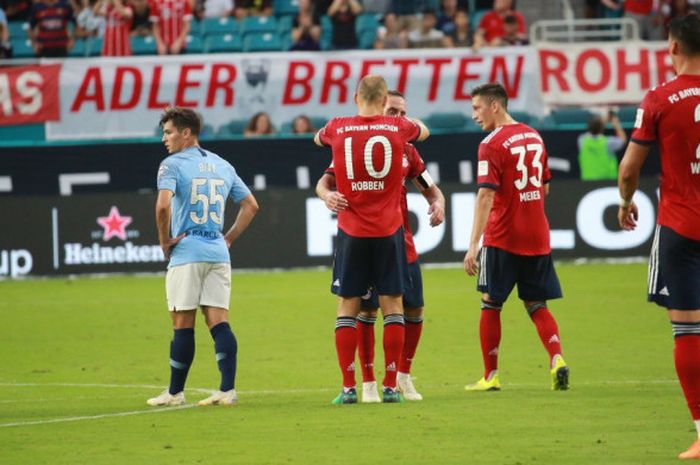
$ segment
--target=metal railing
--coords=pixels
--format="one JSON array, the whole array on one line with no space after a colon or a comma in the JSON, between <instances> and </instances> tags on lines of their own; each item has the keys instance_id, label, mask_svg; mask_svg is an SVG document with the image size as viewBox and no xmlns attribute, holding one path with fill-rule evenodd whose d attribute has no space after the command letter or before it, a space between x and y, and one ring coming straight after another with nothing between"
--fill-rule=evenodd
<instances>
[{"instance_id":1,"label":"metal railing","mask_svg":"<svg viewBox=\"0 0 700 465\"><path fill-rule=\"evenodd\" d=\"M529 34L531 45L543 42L567 42L565 43L592 41L616 41L639 40L639 27L637 22L630 18L607 18L603 19L575 19L553 20L540 20L531 25Z\"/></svg>"}]
</instances>

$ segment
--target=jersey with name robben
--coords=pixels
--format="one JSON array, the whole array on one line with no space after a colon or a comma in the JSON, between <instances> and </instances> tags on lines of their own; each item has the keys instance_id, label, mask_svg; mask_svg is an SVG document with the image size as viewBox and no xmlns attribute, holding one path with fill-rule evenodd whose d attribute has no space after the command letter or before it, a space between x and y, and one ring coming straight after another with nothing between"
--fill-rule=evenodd
<instances>
[{"instance_id":1,"label":"jersey with name robben","mask_svg":"<svg viewBox=\"0 0 700 465\"><path fill-rule=\"evenodd\" d=\"M238 175L232 165L214 153L195 147L190 147L182 151L171 155L160 164L158 173L157 186L159 190L165 189L174 192L172 203L171 236L176 237L184 233L188 233L173 249L168 267L197 262L230 263L229 252L223 237L224 211L227 197L231 197L237 203L250 195L250 191Z\"/></svg>"},{"instance_id":2,"label":"jersey with name robben","mask_svg":"<svg viewBox=\"0 0 700 465\"><path fill-rule=\"evenodd\" d=\"M401 206L403 220L404 236L407 260L408 264L416 262L419 257L416 249L412 232L410 226L409 216L407 202L407 194L406 181L417 177L425 171L425 164L415 147L411 143L406 143L402 163L403 183ZM335 176L335 171L332 162L325 172Z\"/></svg>"},{"instance_id":3,"label":"jersey with name robben","mask_svg":"<svg viewBox=\"0 0 700 465\"><path fill-rule=\"evenodd\" d=\"M493 204L484 233L483 245L499 248L514 254L530 256L545 255L551 253L549 224L544 211L545 185L551 179L545 146L538 132L526 125L518 123L499 126L481 142L478 152L478 187L492 188L496 191Z\"/></svg>"},{"instance_id":4,"label":"jersey with name robben","mask_svg":"<svg viewBox=\"0 0 700 465\"><path fill-rule=\"evenodd\" d=\"M638 110L631 138L635 143L648 144L658 142L660 151L661 165L660 198L657 222L692 240L700 240L700 75L680 75L675 78L647 92Z\"/></svg>"},{"instance_id":5,"label":"jersey with name robben","mask_svg":"<svg viewBox=\"0 0 700 465\"><path fill-rule=\"evenodd\" d=\"M401 200L403 152L405 143L416 139L420 133L420 128L408 118L387 116L354 116L331 119L320 131L320 139L323 144L332 148L333 163L336 174L336 189L348 199L348 208L338 213L338 227L350 236L357 237L387 237L396 232L402 224Z\"/></svg>"}]
</instances>

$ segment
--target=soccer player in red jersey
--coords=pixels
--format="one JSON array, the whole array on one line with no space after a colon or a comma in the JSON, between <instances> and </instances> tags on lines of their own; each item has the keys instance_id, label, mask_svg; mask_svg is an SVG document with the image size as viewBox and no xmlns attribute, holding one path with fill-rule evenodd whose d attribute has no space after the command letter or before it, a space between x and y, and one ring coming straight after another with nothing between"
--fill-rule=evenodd
<instances>
[{"instance_id":1,"label":"soccer player in red jersey","mask_svg":"<svg viewBox=\"0 0 700 465\"><path fill-rule=\"evenodd\" d=\"M151 20L153 23L153 35L156 41L158 53L159 55L172 54L180 54L186 47L186 39L191 27L192 11L192 6L190 0L154 0L151 4Z\"/></svg>"},{"instance_id":2,"label":"soccer player in red jersey","mask_svg":"<svg viewBox=\"0 0 700 465\"><path fill-rule=\"evenodd\" d=\"M356 319L359 313L361 297L371 285L376 288L385 320L385 360L387 368L383 382L383 402L400 402L401 398L396 389L396 372L404 341L404 328L402 298L407 266L403 236L401 206L403 150L406 143L415 140L424 140L430 134L422 122L401 117L389 117L382 114L387 98L386 82L379 76L367 75L360 82L354 99L358 107L358 116L333 118L316 135L314 140L317 145L331 146L338 192L347 199L348 207L338 212L338 231L334 264L333 285L338 301L335 340L338 359L343 378L343 391L333 400L334 404L357 403L354 362L357 345Z\"/></svg>"},{"instance_id":3,"label":"soccer player in red jersey","mask_svg":"<svg viewBox=\"0 0 700 465\"><path fill-rule=\"evenodd\" d=\"M415 390L410 373L412 364L422 332L424 303L421 271L410 225L406 193L405 180L410 179L426 199L429 205L430 224L435 227L444 221L444 196L430 176L420 155L412 144L406 144L404 153L403 171L404 183L401 207L403 218L404 237L410 281L410 286L404 291L403 300L405 319L405 338L397 374L397 389L405 400L422 400L422 395ZM358 325L358 353L363 378L362 401L366 403L380 402L373 368L375 339L374 328L379 304L376 292L372 288L362 299L361 305L362 309L357 319ZM335 174L332 164L317 183L316 192L330 210L339 211L347 208L347 201L343 195L335 190ZM404 97L399 91L388 91L387 102L384 109L384 116L406 116L406 103Z\"/></svg>"},{"instance_id":4,"label":"soccer player in red jersey","mask_svg":"<svg viewBox=\"0 0 700 465\"><path fill-rule=\"evenodd\" d=\"M641 169L653 143L659 143L661 158L660 198L656 230L652 246L649 265L648 299L667 309L674 336L674 355L676 371L698 434L698 440L678 457L682 459L700 459L700 15L693 14L671 20L669 28L669 52L677 77L648 91L638 110L631 139L620 165L618 182L621 198L618 216L620 226L625 230L635 229L639 211L632 197L637 188Z\"/></svg>"},{"instance_id":5,"label":"soccer player in red jersey","mask_svg":"<svg viewBox=\"0 0 700 465\"><path fill-rule=\"evenodd\" d=\"M128 56L132 55L130 43L130 33L133 16L133 10L131 6L125 3L125 0L108 0L103 3L100 14L105 16L106 25L104 35L102 51L102 56Z\"/></svg>"},{"instance_id":6,"label":"soccer player in red jersey","mask_svg":"<svg viewBox=\"0 0 700 465\"><path fill-rule=\"evenodd\" d=\"M513 120L507 112L508 99L505 89L500 84L486 84L474 89L472 93L473 118L489 135L481 142L478 152L478 190L469 248L464 258L464 269L471 276L478 274L477 290L483 293L481 306L480 333L481 346L485 369L484 376L476 383L464 387L469 391L488 391L500 389L497 369L498 353L501 336L500 310L515 285L528 313L549 356L552 390L567 390L569 381L569 369L563 359L557 323L547 308L547 300L562 297L561 289L551 257L549 224L544 211L544 198L547 193L551 176L548 166L546 149L539 133L528 126ZM483 233L483 246L479 253L479 243Z\"/></svg>"}]
</instances>

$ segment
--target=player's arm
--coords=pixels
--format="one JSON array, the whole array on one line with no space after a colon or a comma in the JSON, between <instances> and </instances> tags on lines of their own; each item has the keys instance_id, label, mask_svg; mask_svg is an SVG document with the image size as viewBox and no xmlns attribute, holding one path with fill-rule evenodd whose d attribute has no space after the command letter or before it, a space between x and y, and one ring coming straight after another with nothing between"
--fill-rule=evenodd
<instances>
[{"instance_id":1,"label":"player's arm","mask_svg":"<svg viewBox=\"0 0 700 465\"><path fill-rule=\"evenodd\" d=\"M318 181L316 187L316 193L319 198L324 201L325 204L328 209L335 212L346 209L348 205L347 200L344 195L336 191L335 176L329 173L324 173L322 177Z\"/></svg>"},{"instance_id":2,"label":"player's arm","mask_svg":"<svg viewBox=\"0 0 700 465\"><path fill-rule=\"evenodd\" d=\"M159 242L166 260L168 260L172 252L172 250L177 244L186 234L182 234L176 238L172 238L170 233L171 211L171 202L174 192L168 189L160 189L158 192L155 211L158 236Z\"/></svg>"},{"instance_id":3,"label":"player's arm","mask_svg":"<svg viewBox=\"0 0 700 465\"><path fill-rule=\"evenodd\" d=\"M476 259L479 247L479 243L487 222L494 202L495 190L487 187L480 187L477 195L475 205L473 224L469 244L469 248L464 258L464 269L470 276L474 276L477 271L477 266Z\"/></svg>"},{"instance_id":4,"label":"player's arm","mask_svg":"<svg viewBox=\"0 0 700 465\"><path fill-rule=\"evenodd\" d=\"M412 182L427 201L429 205L428 213L430 216L430 223L432 227L437 226L443 222L445 217L445 198L438 186L433 181L427 170L417 177L412 179Z\"/></svg>"},{"instance_id":5,"label":"player's arm","mask_svg":"<svg viewBox=\"0 0 700 465\"><path fill-rule=\"evenodd\" d=\"M228 247L246 230L259 210L259 206L253 194L248 194L240 203L239 211L233 224L224 236L224 238Z\"/></svg>"},{"instance_id":6,"label":"player's arm","mask_svg":"<svg viewBox=\"0 0 700 465\"><path fill-rule=\"evenodd\" d=\"M420 132L418 136L415 140L418 141L423 141L429 137L430 133L430 132L427 126L420 120L416 118L408 118L412 121L420 128Z\"/></svg>"},{"instance_id":7,"label":"player's arm","mask_svg":"<svg viewBox=\"0 0 700 465\"><path fill-rule=\"evenodd\" d=\"M619 166L618 182L618 186L620 193L620 206L618 212L618 219L620 227L625 230L634 230L636 227L636 222L638 218L638 208L632 200L634 194L637 189L640 175L642 167L650 151L650 145L641 144L632 140L628 145L623 158Z\"/></svg>"}]
</instances>

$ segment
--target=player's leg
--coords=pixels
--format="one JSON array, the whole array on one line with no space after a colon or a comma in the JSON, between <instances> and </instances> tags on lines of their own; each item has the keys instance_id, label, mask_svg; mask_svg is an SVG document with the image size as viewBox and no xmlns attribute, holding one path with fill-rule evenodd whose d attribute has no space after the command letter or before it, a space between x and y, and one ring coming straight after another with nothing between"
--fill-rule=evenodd
<instances>
[{"instance_id":1,"label":"player's leg","mask_svg":"<svg viewBox=\"0 0 700 465\"><path fill-rule=\"evenodd\" d=\"M378 392L374 371L375 342L374 325L376 321L378 305L378 297L375 291L371 289L362 297L360 314L357 319L358 357L360 362L363 382L362 387L362 403L376 403L381 402Z\"/></svg>"},{"instance_id":2,"label":"player's leg","mask_svg":"<svg viewBox=\"0 0 700 465\"><path fill-rule=\"evenodd\" d=\"M166 277L166 296L173 326L173 338L170 345L170 365L171 371L169 388L158 396L147 400L148 404L154 406L185 404L184 389L189 369L194 358L195 346L194 325L201 287L201 283L197 269L199 264L193 263L169 268Z\"/></svg>"},{"instance_id":3,"label":"player's leg","mask_svg":"<svg viewBox=\"0 0 700 465\"><path fill-rule=\"evenodd\" d=\"M693 421L697 432L697 439L689 449L679 455L680 459L700 459L700 308L693 310L683 310L669 309L668 314L673 327L674 341L674 359L676 372L679 380Z\"/></svg>"},{"instance_id":4,"label":"player's leg","mask_svg":"<svg viewBox=\"0 0 700 465\"><path fill-rule=\"evenodd\" d=\"M518 293L535 327L544 347L548 351L551 382L551 389L556 390L567 390L569 386L569 368L563 358L558 324L546 305L548 300L562 297L561 287L550 255L543 256L520 256L518 270Z\"/></svg>"},{"instance_id":5,"label":"player's leg","mask_svg":"<svg viewBox=\"0 0 700 465\"><path fill-rule=\"evenodd\" d=\"M404 322L403 313L402 296L400 295L379 295L379 304L382 309L384 325L383 330L383 344L385 359L385 375L382 383L383 387L383 402L388 403L400 402L401 398L396 390L398 366L403 348L404 342Z\"/></svg>"},{"instance_id":6,"label":"player's leg","mask_svg":"<svg viewBox=\"0 0 700 465\"><path fill-rule=\"evenodd\" d=\"M484 367L484 376L475 383L465 386L466 391L495 391L500 390L500 383L498 375L498 362L501 337L501 324L500 315L503 304L507 299L515 284L517 278L515 256L501 249L490 247L483 247L479 255L479 270L477 288L482 294L479 327L480 342Z\"/></svg>"},{"instance_id":7,"label":"player's leg","mask_svg":"<svg viewBox=\"0 0 700 465\"><path fill-rule=\"evenodd\" d=\"M406 400L422 400L422 395L418 393L413 383L411 375L412 362L415 356L422 332L423 326L423 290L421 270L418 261L409 264L409 272L411 280L411 285L404 293L403 299L404 309L405 331L404 344L397 374L397 386L399 391Z\"/></svg>"}]
</instances>

